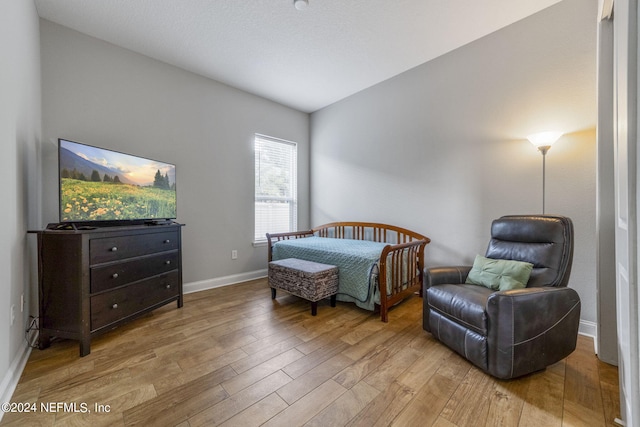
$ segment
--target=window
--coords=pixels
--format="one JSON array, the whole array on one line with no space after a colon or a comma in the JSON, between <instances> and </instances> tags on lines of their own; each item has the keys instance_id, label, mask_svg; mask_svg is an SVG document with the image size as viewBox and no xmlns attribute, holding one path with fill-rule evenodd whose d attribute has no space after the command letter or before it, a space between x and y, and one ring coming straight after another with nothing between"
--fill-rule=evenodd
<instances>
[{"instance_id":1,"label":"window","mask_svg":"<svg viewBox=\"0 0 640 427\"><path fill-rule=\"evenodd\" d=\"M255 215L254 242L266 241L265 233L277 233L293 231L297 231L297 144L261 135L255 135Z\"/></svg>"}]
</instances>

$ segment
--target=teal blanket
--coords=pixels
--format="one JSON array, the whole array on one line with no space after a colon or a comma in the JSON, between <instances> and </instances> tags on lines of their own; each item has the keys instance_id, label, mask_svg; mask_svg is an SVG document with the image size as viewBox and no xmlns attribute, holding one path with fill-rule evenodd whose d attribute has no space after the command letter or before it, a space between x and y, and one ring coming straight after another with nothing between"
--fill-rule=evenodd
<instances>
[{"instance_id":1,"label":"teal blanket","mask_svg":"<svg viewBox=\"0 0 640 427\"><path fill-rule=\"evenodd\" d=\"M388 244L385 243L348 239L327 238L314 236L305 238L279 241L274 244L272 250L272 259L277 260L289 258L297 258L327 264L339 266L339 283L337 299L341 301L355 302L359 307L373 311L375 303L379 303L379 295L377 295L377 279L378 263L382 250Z\"/></svg>"}]
</instances>

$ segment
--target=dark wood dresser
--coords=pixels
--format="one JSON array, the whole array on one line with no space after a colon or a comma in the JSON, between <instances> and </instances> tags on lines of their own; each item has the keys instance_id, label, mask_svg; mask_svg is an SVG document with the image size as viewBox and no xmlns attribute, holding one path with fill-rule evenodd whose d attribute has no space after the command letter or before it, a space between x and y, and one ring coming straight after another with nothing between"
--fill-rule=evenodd
<instances>
[{"instance_id":1,"label":"dark wood dresser","mask_svg":"<svg viewBox=\"0 0 640 427\"><path fill-rule=\"evenodd\" d=\"M183 301L181 259L181 224L164 225L143 225L103 227L94 229L48 230L38 231L39 271L39 348L43 349L49 346L51 337L80 340L80 356L89 355L91 338L97 334L105 332L170 302L177 301L178 308L182 307Z\"/></svg>"}]
</instances>

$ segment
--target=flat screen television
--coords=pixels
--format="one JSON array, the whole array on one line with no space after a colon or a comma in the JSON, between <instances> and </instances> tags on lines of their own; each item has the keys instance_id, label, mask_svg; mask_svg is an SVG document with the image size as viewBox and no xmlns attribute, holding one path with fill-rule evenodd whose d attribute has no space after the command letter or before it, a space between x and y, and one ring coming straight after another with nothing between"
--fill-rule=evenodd
<instances>
[{"instance_id":1,"label":"flat screen television","mask_svg":"<svg viewBox=\"0 0 640 427\"><path fill-rule=\"evenodd\" d=\"M175 165L63 139L58 139L59 175L59 215L60 223L92 224L96 223L136 223L169 221L177 217L176 171Z\"/></svg>"}]
</instances>

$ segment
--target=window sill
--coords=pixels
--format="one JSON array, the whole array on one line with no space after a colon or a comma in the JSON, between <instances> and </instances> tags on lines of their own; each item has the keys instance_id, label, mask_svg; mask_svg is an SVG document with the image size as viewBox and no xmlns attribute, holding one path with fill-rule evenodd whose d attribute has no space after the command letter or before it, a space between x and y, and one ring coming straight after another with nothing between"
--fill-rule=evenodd
<instances>
[{"instance_id":1,"label":"window sill","mask_svg":"<svg viewBox=\"0 0 640 427\"><path fill-rule=\"evenodd\" d=\"M261 241L256 241L252 242L253 247L260 247L267 246L268 244L267 240L259 240Z\"/></svg>"}]
</instances>

